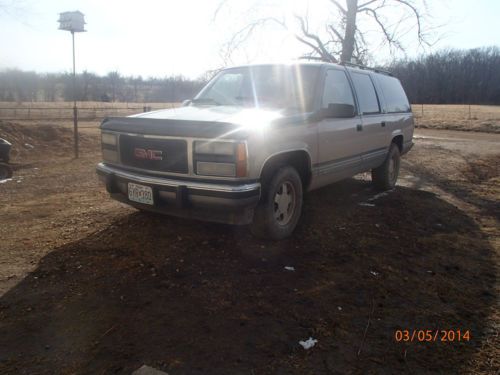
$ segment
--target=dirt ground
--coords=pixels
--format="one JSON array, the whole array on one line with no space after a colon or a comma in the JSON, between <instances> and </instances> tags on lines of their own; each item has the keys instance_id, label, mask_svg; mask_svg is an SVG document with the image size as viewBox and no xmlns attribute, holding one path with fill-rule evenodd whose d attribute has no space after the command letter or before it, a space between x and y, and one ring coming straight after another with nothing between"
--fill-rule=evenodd
<instances>
[{"instance_id":1,"label":"dirt ground","mask_svg":"<svg viewBox=\"0 0 500 375\"><path fill-rule=\"evenodd\" d=\"M252 239L247 229L142 213L109 199L97 180L93 169L100 156L96 124L83 128L81 159L71 159L71 130L52 126L25 126L4 122L0 124L0 134L14 142L15 178L0 185L0 374L128 374L145 364L173 374L347 374L444 373L492 374L500 371L500 321L498 273L500 242L500 135L468 132L417 130L414 148L404 159L398 188L381 196L372 190L367 174L315 191L306 197L303 217L293 237L276 243ZM469 330L470 341L396 342L396 330ZM298 343L311 337L319 341L306 351Z\"/></svg>"}]
</instances>

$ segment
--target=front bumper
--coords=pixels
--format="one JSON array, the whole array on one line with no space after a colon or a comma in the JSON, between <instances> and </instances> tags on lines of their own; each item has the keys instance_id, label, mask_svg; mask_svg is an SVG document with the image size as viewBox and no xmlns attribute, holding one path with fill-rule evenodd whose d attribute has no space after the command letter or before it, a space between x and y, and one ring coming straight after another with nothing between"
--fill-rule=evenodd
<instances>
[{"instance_id":1,"label":"front bumper","mask_svg":"<svg viewBox=\"0 0 500 375\"><path fill-rule=\"evenodd\" d=\"M98 163L96 170L100 180L106 185L106 189L112 198L140 209L177 216L202 220L242 225L251 223L253 216L253 210L260 198L260 183L258 182L235 185L189 181L145 175L110 166L103 163ZM128 199L128 182L130 182L152 187L155 205L150 205L133 202Z\"/></svg>"}]
</instances>

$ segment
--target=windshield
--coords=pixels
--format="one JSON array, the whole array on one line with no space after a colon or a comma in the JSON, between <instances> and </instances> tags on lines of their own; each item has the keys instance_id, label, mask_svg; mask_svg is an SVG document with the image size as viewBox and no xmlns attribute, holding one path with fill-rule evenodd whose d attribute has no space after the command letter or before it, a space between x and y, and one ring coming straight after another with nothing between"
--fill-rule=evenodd
<instances>
[{"instance_id":1,"label":"windshield","mask_svg":"<svg viewBox=\"0 0 500 375\"><path fill-rule=\"evenodd\" d=\"M193 101L196 104L266 107L288 109L295 109L306 111L311 107L314 91L315 83L319 68L314 66L292 66L270 65L268 66L257 66L227 69L218 74L200 93Z\"/></svg>"}]
</instances>

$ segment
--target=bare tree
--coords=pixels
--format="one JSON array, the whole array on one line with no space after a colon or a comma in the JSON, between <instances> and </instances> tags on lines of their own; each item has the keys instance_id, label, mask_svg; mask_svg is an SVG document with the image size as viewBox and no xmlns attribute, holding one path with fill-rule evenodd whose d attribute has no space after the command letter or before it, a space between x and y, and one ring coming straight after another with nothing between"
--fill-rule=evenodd
<instances>
[{"instance_id":1,"label":"bare tree","mask_svg":"<svg viewBox=\"0 0 500 375\"><path fill-rule=\"evenodd\" d=\"M112 71L107 74L107 79L111 89L111 99L114 103L117 99L117 94L119 91L119 87L121 84L121 78L120 74L116 71Z\"/></svg>"},{"instance_id":2,"label":"bare tree","mask_svg":"<svg viewBox=\"0 0 500 375\"><path fill-rule=\"evenodd\" d=\"M329 0L325 3L330 5L329 11L336 15L324 25L321 33L312 31L309 25L309 18L307 14L295 14L295 26L275 16L262 15L251 20L233 35L225 46L225 55L230 54L245 43L257 28L266 26L270 23L279 25L288 30L293 30L297 40L307 47L309 51L306 56L317 57L323 60L334 62L363 62L370 51L382 47L388 47L391 53L397 51L405 52L403 40L412 35L420 46L429 46L433 43L431 33L433 29L429 23L430 16L428 12L428 8L425 0ZM373 34L374 29L378 36L379 44L367 39L367 35ZM227 6L226 2L222 1L217 9L215 17L222 7Z\"/></svg>"}]
</instances>

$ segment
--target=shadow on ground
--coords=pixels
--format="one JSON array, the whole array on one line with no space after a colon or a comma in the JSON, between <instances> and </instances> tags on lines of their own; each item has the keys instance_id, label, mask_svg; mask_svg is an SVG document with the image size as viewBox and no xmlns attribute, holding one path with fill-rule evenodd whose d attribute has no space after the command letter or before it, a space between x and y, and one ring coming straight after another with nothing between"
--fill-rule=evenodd
<instances>
[{"instance_id":1,"label":"shadow on ground","mask_svg":"<svg viewBox=\"0 0 500 375\"><path fill-rule=\"evenodd\" d=\"M37 269L0 299L0 373L129 373L144 363L172 374L307 374L461 372L481 344L486 330L484 323L494 304L493 284L495 280L492 250L477 225L461 211L428 192L401 188L372 202L375 207L358 205L374 194L366 182L351 180L314 192L307 198L303 220L292 238L279 242L266 242L253 239L245 229L137 213L120 218L113 225L82 240L54 250L41 261ZM394 336L397 329L453 329L470 330L471 342L396 343ZM319 341L313 349L306 351L297 343L312 336ZM295 267L295 271L286 271L283 266ZM370 323L363 340L369 317Z\"/></svg>"}]
</instances>

